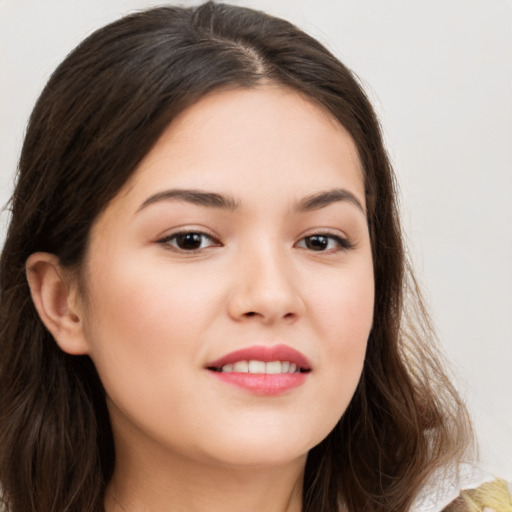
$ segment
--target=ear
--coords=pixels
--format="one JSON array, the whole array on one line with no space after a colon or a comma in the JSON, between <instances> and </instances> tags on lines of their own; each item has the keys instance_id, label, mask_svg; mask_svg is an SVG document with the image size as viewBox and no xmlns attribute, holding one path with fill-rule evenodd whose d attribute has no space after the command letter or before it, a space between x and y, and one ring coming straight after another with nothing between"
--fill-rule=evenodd
<instances>
[{"instance_id":1,"label":"ear","mask_svg":"<svg viewBox=\"0 0 512 512\"><path fill-rule=\"evenodd\" d=\"M40 317L45 326L51 333L59 346L64 352L75 355L88 353L89 349L85 334L77 284L61 266L58 257L50 253L39 252L33 254L27 259L26 266L27 279L31 292L33 302Z\"/></svg>"}]
</instances>

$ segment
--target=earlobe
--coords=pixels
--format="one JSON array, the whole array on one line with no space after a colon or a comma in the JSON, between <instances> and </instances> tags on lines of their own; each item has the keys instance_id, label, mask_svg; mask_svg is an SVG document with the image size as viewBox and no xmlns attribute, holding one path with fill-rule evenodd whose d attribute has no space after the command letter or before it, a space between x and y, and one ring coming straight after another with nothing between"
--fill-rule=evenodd
<instances>
[{"instance_id":1,"label":"earlobe","mask_svg":"<svg viewBox=\"0 0 512 512\"><path fill-rule=\"evenodd\" d=\"M57 257L49 253L39 252L33 254L27 259L26 266L27 278L34 304L39 315L46 328L50 331L60 348L65 352L75 355L88 353L88 344L84 333L82 313L79 304L76 286L66 274L62 268Z\"/></svg>"}]
</instances>

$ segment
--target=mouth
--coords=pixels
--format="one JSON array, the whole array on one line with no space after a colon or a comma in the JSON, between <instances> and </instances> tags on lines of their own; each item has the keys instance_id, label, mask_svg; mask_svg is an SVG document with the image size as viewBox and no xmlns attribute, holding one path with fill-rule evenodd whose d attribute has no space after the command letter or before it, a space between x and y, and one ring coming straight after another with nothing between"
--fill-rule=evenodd
<instances>
[{"instance_id":1,"label":"mouth","mask_svg":"<svg viewBox=\"0 0 512 512\"><path fill-rule=\"evenodd\" d=\"M297 350L287 345L280 344L271 346L256 345L240 349L229 353L214 361L207 364L206 368L213 371L225 373L250 373L281 374L306 373L311 371L311 365L306 356Z\"/></svg>"},{"instance_id":2,"label":"mouth","mask_svg":"<svg viewBox=\"0 0 512 512\"><path fill-rule=\"evenodd\" d=\"M273 375L280 374L306 373L312 371L308 368L298 367L297 364L289 361L268 361L268 362L257 360L244 360L233 363L229 363L219 367L207 367L208 370L225 373L230 373L234 372L239 373L264 374L269 374Z\"/></svg>"},{"instance_id":3,"label":"mouth","mask_svg":"<svg viewBox=\"0 0 512 512\"><path fill-rule=\"evenodd\" d=\"M305 356L296 350L285 345L276 345L274 346L253 346L232 352L215 361L208 363L205 368L223 382L236 386L253 394L266 396L271 395L278 395L291 390L303 384L312 369L311 365Z\"/></svg>"}]
</instances>

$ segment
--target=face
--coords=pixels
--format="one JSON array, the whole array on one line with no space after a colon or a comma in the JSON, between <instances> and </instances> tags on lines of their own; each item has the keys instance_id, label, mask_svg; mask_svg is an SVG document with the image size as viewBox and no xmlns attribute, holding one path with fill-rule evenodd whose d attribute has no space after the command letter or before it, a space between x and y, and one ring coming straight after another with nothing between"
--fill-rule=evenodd
<instances>
[{"instance_id":1,"label":"face","mask_svg":"<svg viewBox=\"0 0 512 512\"><path fill-rule=\"evenodd\" d=\"M374 291L371 251L365 211L363 176L355 146L347 131L319 106L288 89L267 85L255 89L215 92L188 109L168 127L129 181L93 226L85 270L84 311L84 340L106 390L115 439L124 438L126 446L157 447L167 454L196 462L229 465L274 465L301 458L330 432L345 411L360 377L373 313Z\"/></svg>"}]
</instances>

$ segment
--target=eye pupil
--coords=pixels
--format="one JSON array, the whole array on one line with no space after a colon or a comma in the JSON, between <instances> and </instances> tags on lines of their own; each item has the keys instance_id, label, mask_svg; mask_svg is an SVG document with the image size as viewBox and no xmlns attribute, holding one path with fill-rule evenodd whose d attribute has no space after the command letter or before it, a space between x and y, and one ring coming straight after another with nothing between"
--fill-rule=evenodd
<instances>
[{"instance_id":1,"label":"eye pupil","mask_svg":"<svg viewBox=\"0 0 512 512\"><path fill-rule=\"evenodd\" d=\"M305 243L306 241L306 247L311 250L321 251L327 248L329 241L328 237L320 235L312 235L314 236L307 237Z\"/></svg>"},{"instance_id":2,"label":"eye pupil","mask_svg":"<svg viewBox=\"0 0 512 512\"><path fill-rule=\"evenodd\" d=\"M197 249L201 247L202 239L202 235L198 233L183 233L176 236L176 242L177 246L181 249L185 249L192 250Z\"/></svg>"}]
</instances>

